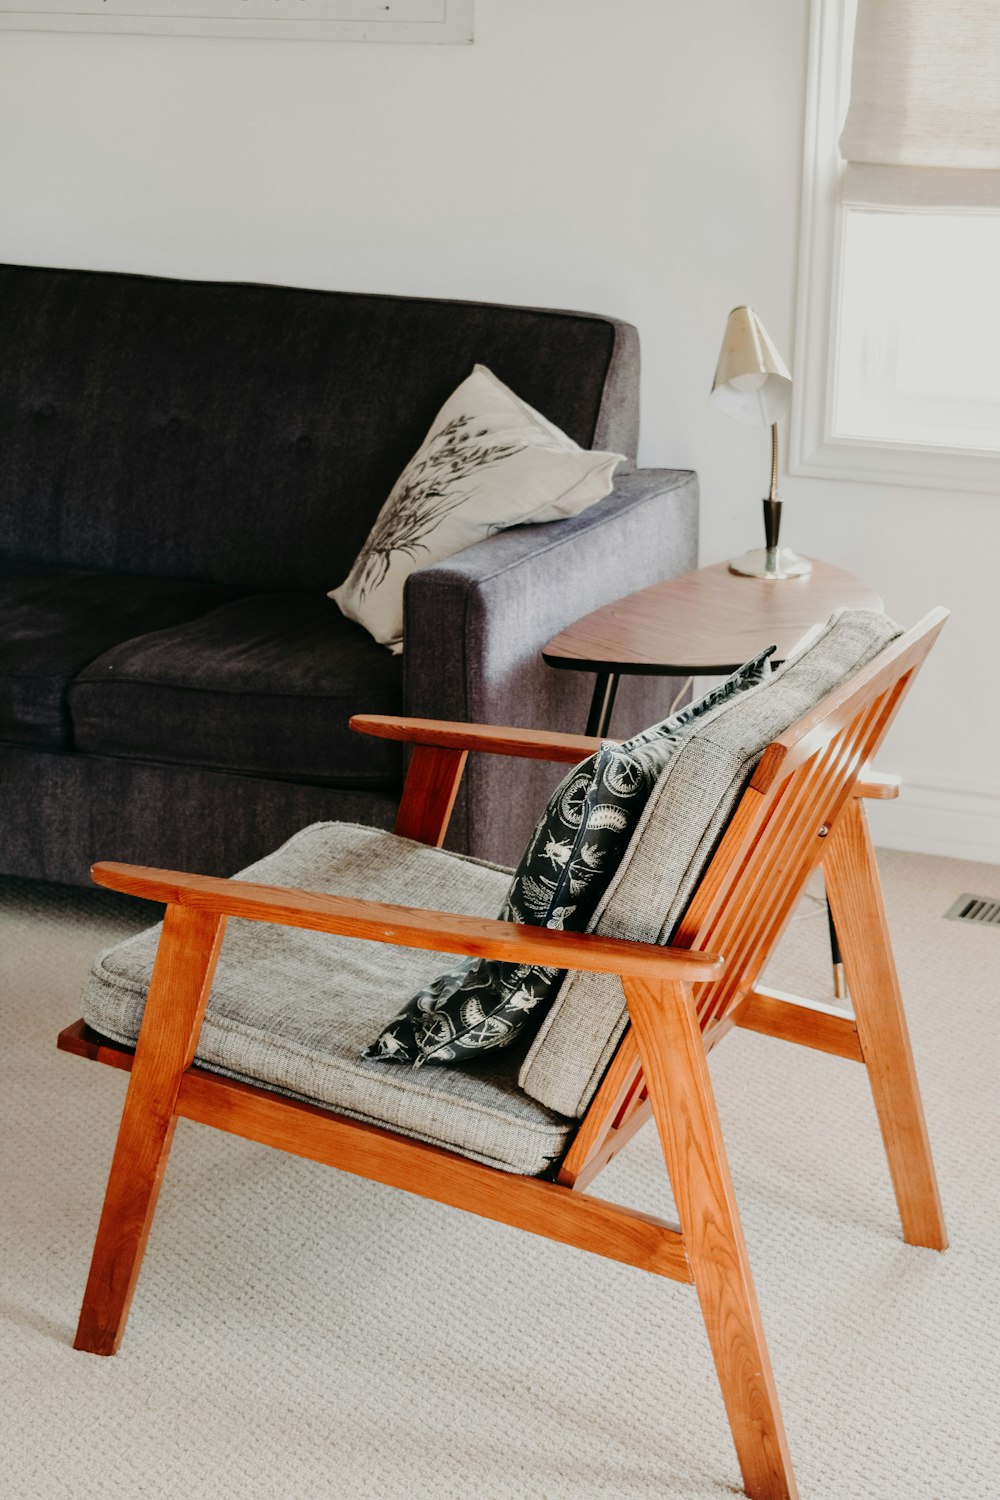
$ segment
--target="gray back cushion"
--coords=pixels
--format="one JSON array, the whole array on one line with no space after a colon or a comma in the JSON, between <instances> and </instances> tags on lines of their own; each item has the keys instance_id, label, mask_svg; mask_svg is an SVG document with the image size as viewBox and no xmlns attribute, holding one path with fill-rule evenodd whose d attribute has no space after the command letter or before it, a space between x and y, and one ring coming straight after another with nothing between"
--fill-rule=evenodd
<instances>
[{"instance_id":1,"label":"gray back cushion","mask_svg":"<svg viewBox=\"0 0 1000 1500\"><path fill-rule=\"evenodd\" d=\"M204 578L251 588L329 589L343 580L395 479L419 445L440 405L479 361L582 445L634 455L638 428L638 339L633 327L605 317L492 305L0 265L0 556L164 576Z\"/></svg>"},{"instance_id":2,"label":"gray back cushion","mask_svg":"<svg viewBox=\"0 0 1000 1500\"><path fill-rule=\"evenodd\" d=\"M885 616L865 611L842 611L766 681L726 703L709 716L662 773L623 860L591 922L589 930L635 941L668 944L766 746L899 635L901 629ZM519 1084L535 1099L561 1114L583 1115L626 1029L627 1017L621 983L616 976L572 972L566 978L520 1071Z\"/></svg>"}]
</instances>

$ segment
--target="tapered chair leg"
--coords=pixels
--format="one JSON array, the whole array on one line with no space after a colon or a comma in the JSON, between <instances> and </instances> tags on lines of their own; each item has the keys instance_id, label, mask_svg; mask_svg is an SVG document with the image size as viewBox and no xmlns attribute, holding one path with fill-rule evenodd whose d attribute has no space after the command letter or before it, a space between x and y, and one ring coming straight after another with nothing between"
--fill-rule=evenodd
<instances>
[{"instance_id":1,"label":"tapered chair leg","mask_svg":"<svg viewBox=\"0 0 1000 1500\"><path fill-rule=\"evenodd\" d=\"M845 807L830 833L824 855L824 875L843 954L861 1048L868 1073L906 1242L943 1251L948 1241L887 922L875 855L863 805L856 798Z\"/></svg>"},{"instance_id":2,"label":"tapered chair leg","mask_svg":"<svg viewBox=\"0 0 1000 1500\"><path fill-rule=\"evenodd\" d=\"M626 979L624 985L645 1079L675 1197L685 1247L690 1262L749 1500L796 1500L798 1493L709 1075L706 1056L689 986L681 983L652 984Z\"/></svg>"},{"instance_id":3,"label":"tapered chair leg","mask_svg":"<svg viewBox=\"0 0 1000 1500\"><path fill-rule=\"evenodd\" d=\"M74 1346L79 1350L107 1356L116 1353L123 1334L175 1128L175 1107L182 1076L192 1061L222 939L225 918L171 905L167 912L132 1070Z\"/></svg>"}]
</instances>

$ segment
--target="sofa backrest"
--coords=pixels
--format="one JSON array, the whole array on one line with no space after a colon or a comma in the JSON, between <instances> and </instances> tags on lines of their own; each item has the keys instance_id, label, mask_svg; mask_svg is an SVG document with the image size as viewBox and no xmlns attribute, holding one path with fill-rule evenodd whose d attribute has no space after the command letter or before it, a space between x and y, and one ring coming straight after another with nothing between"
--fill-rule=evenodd
<instances>
[{"instance_id":1,"label":"sofa backrest","mask_svg":"<svg viewBox=\"0 0 1000 1500\"><path fill-rule=\"evenodd\" d=\"M169 576L206 578L251 588L330 588L342 581L390 488L449 393L480 361L582 445L635 454L638 424L638 338L632 326L600 316L466 302L324 292L262 285L186 281L100 272L5 266L0 274L0 556Z\"/></svg>"}]
</instances>

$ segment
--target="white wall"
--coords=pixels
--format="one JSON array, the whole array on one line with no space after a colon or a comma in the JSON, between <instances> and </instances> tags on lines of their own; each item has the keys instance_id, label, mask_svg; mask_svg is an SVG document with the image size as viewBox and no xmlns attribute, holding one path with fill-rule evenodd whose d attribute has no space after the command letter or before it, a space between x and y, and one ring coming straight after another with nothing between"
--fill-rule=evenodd
<instances>
[{"instance_id":1,"label":"white wall","mask_svg":"<svg viewBox=\"0 0 1000 1500\"><path fill-rule=\"evenodd\" d=\"M794 0L478 0L474 47L419 47L7 32L0 37L0 258L16 261L562 305L615 313L638 323L644 344L642 462L696 467L702 478L702 559L715 560L756 544L768 461L767 438L710 410L706 398L726 314L736 302L752 301L781 349L792 350L808 6ZM904 623L941 601L956 612L882 759L913 783L905 801L879 812L882 841L1000 861L1000 709L991 632L1000 528L1000 499L792 478L784 483L787 542L865 575Z\"/></svg>"}]
</instances>

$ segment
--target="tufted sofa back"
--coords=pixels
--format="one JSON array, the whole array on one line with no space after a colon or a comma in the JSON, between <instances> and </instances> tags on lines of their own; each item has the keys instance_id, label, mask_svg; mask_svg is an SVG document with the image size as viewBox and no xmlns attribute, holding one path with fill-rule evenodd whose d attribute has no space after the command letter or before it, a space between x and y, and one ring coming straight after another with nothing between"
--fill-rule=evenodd
<instances>
[{"instance_id":1,"label":"tufted sofa back","mask_svg":"<svg viewBox=\"0 0 1000 1500\"><path fill-rule=\"evenodd\" d=\"M113 273L5 266L0 278L0 558L213 580L250 588L329 588L342 580L395 478L420 442L439 405L478 360L584 446L613 448L635 458L638 422L638 339L632 326L598 316L464 302L326 292L262 285L184 281Z\"/></svg>"}]
</instances>

